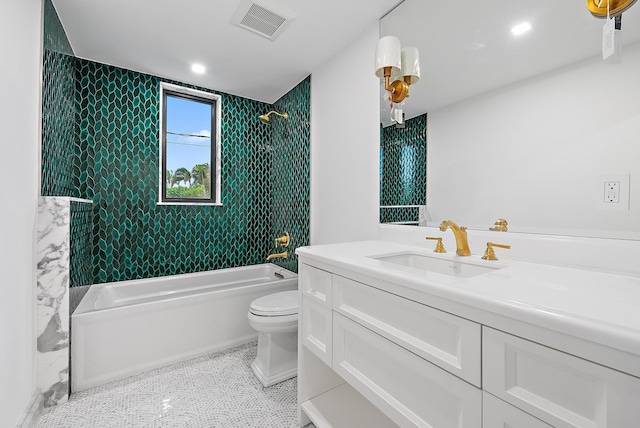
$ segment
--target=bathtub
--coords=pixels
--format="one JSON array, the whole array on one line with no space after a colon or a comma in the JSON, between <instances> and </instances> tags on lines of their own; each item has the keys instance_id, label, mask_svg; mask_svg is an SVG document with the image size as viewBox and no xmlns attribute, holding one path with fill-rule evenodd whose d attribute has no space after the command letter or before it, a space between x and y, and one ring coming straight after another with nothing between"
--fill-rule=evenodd
<instances>
[{"instance_id":1,"label":"bathtub","mask_svg":"<svg viewBox=\"0 0 640 428\"><path fill-rule=\"evenodd\" d=\"M297 275L273 264L258 265L163 277L92 285L71 317L71 391L76 392L174 363L200 356L254 340L258 334L249 325L247 317L250 302L259 297L276 292L297 289Z\"/></svg>"}]
</instances>

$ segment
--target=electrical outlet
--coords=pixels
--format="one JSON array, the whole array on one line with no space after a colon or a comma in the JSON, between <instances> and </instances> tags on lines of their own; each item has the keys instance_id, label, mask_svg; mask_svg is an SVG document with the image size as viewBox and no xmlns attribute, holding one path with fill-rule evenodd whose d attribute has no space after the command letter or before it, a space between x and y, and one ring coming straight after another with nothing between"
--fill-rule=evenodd
<instances>
[{"instance_id":1,"label":"electrical outlet","mask_svg":"<svg viewBox=\"0 0 640 428\"><path fill-rule=\"evenodd\" d=\"M597 177L596 209L607 211L629 211L629 202L630 174L610 174L608 175L601 175Z\"/></svg>"},{"instance_id":2,"label":"electrical outlet","mask_svg":"<svg viewBox=\"0 0 640 428\"><path fill-rule=\"evenodd\" d=\"M620 181L606 181L604 184L604 203L620 203Z\"/></svg>"}]
</instances>

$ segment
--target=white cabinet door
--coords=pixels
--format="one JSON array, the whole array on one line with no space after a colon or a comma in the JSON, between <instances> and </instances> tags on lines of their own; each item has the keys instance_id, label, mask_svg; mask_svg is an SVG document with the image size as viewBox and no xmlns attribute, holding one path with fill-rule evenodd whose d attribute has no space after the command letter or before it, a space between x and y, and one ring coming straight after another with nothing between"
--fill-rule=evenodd
<instances>
[{"instance_id":1,"label":"white cabinet door","mask_svg":"<svg viewBox=\"0 0 640 428\"><path fill-rule=\"evenodd\" d=\"M332 300L332 273L304 264L300 264L299 281L299 288L303 294L311 297L324 306L330 309Z\"/></svg>"},{"instance_id":2,"label":"white cabinet door","mask_svg":"<svg viewBox=\"0 0 640 428\"><path fill-rule=\"evenodd\" d=\"M483 428L553 428L553 427L509 404L501 400L486 392L483 392Z\"/></svg>"},{"instance_id":3,"label":"white cabinet door","mask_svg":"<svg viewBox=\"0 0 640 428\"><path fill-rule=\"evenodd\" d=\"M498 397L558 428L623 428L640 427L640 379L622 373L553 349L483 326L483 388Z\"/></svg>"},{"instance_id":4,"label":"white cabinet door","mask_svg":"<svg viewBox=\"0 0 640 428\"><path fill-rule=\"evenodd\" d=\"M416 354L446 370L479 387L481 386L481 325L459 317L340 276L334 275L333 305L335 310Z\"/></svg>"},{"instance_id":5,"label":"white cabinet door","mask_svg":"<svg viewBox=\"0 0 640 428\"><path fill-rule=\"evenodd\" d=\"M303 294L302 299L301 323L302 333L302 343L318 357L322 361L331 367L332 361L332 310L322 305L310 296Z\"/></svg>"},{"instance_id":6,"label":"white cabinet door","mask_svg":"<svg viewBox=\"0 0 640 428\"><path fill-rule=\"evenodd\" d=\"M333 366L334 370L391 419L401 427L456 428L481 428L482 416L481 390L458 378L366 328L334 312L334 347Z\"/></svg>"}]
</instances>

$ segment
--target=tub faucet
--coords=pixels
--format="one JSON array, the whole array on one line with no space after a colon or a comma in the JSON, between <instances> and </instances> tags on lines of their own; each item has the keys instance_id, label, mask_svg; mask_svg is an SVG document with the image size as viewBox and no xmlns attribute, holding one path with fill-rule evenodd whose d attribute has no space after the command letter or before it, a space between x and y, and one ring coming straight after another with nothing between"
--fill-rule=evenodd
<instances>
[{"instance_id":1,"label":"tub faucet","mask_svg":"<svg viewBox=\"0 0 640 428\"><path fill-rule=\"evenodd\" d=\"M441 223L440 228L443 232L450 228L454 234L456 242L456 254L459 256L470 256L471 254L469 247L466 229L466 227L461 227L452 221L446 220Z\"/></svg>"},{"instance_id":2,"label":"tub faucet","mask_svg":"<svg viewBox=\"0 0 640 428\"><path fill-rule=\"evenodd\" d=\"M288 256L288 255L287 251L283 251L285 252L274 254L272 254L267 257L267 261L277 258L287 258Z\"/></svg>"}]
</instances>

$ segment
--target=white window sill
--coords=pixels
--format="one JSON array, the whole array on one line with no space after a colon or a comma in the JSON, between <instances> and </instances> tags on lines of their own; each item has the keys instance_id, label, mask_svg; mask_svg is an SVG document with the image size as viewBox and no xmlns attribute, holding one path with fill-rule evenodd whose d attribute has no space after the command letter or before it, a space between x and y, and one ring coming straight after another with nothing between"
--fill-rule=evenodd
<instances>
[{"instance_id":1,"label":"white window sill","mask_svg":"<svg viewBox=\"0 0 640 428\"><path fill-rule=\"evenodd\" d=\"M208 203L188 202L157 202L156 205L158 206L163 205L184 206L223 206L223 204L221 203L212 203L206 202Z\"/></svg>"}]
</instances>

